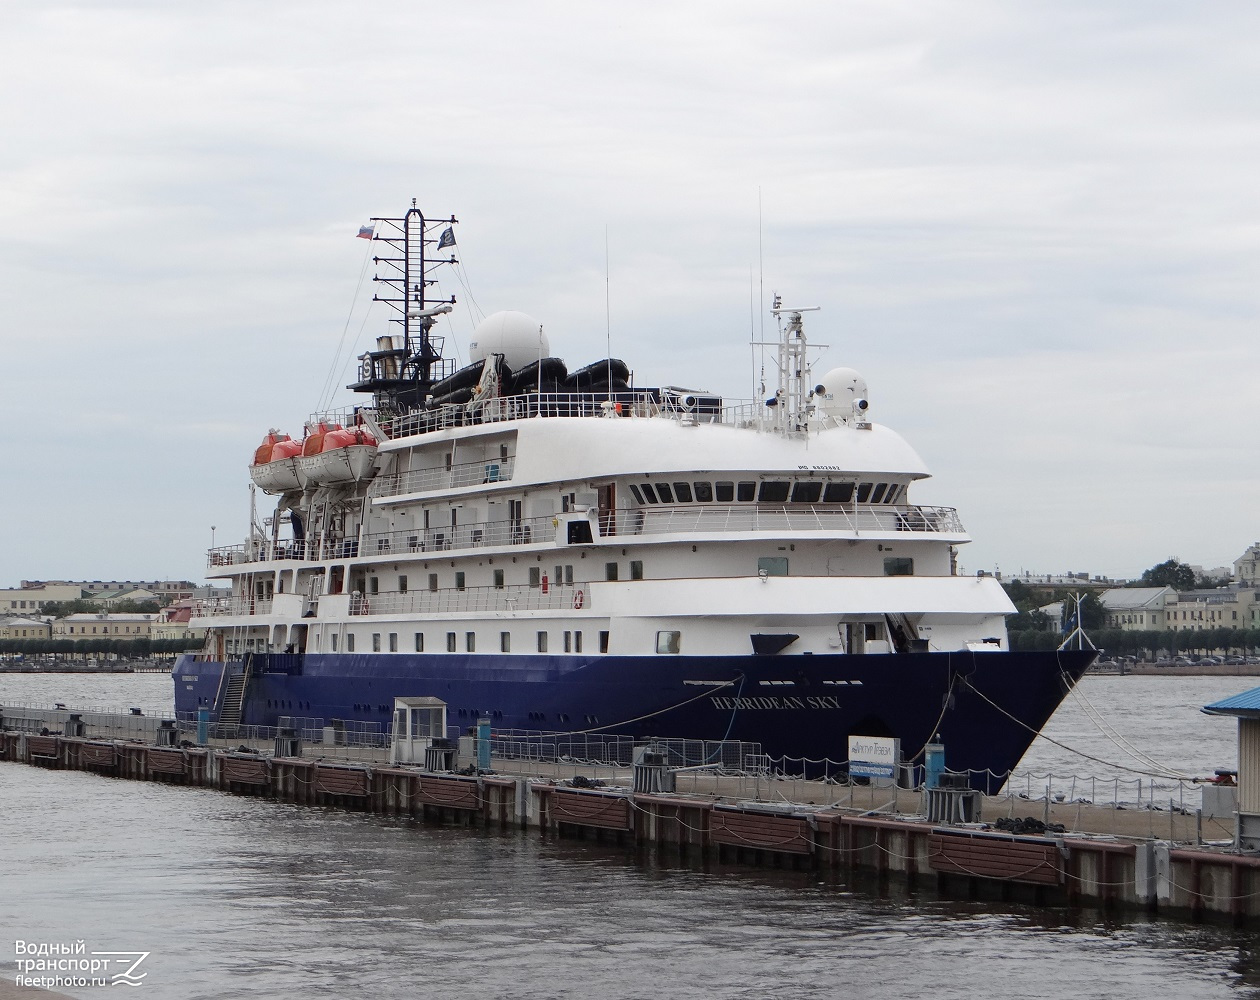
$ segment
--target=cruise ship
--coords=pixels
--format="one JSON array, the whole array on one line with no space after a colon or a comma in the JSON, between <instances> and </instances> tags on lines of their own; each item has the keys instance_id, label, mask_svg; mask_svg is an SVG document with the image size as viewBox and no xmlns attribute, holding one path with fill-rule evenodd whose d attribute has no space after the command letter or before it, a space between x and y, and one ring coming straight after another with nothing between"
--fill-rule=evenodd
<instances>
[{"instance_id":1,"label":"cruise ship","mask_svg":"<svg viewBox=\"0 0 1260 1000\"><path fill-rule=\"evenodd\" d=\"M1012 652L1004 621L1015 609L992 575L961 576L956 552L969 538L955 509L912 502L927 469L908 442L876 419L865 379L850 367L821 368L806 335L807 309L773 305L779 336L764 346L777 376L755 401L734 401L678 375L679 385L640 386L628 364L612 358L573 368L553 355L543 324L519 312L496 312L475 328L462 369L445 356L441 324L455 300L433 298L436 268L455 264L454 218L427 220L414 204L402 217L373 219L379 301L391 308L390 325L358 362L359 406L311 415L298 436L269 431L250 464L250 529L243 543L211 549L208 575L231 583L232 597L199 605L192 623L208 629L205 649L181 658L174 671L177 712L229 726L357 727L388 734L395 697L436 697L446 704L450 728L464 731L486 717L497 731L744 742L789 772L843 766L852 736L896 738L904 764L914 764L933 739L946 746L946 765L990 790L1000 784L1092 659L1094 651Z\"/></svg>"}]
</instances>

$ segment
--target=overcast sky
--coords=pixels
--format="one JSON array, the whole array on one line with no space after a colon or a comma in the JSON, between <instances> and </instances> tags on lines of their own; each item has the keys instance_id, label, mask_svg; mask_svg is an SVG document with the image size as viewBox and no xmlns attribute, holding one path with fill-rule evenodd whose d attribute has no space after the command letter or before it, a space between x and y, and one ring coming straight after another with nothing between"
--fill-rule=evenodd
<instances>
[{"instance_id":1,"label":"overcast sky","mask_svg":"<svg viewBox=\"0 0 1260 1000\"><path fill-rule=\"evenodd\" d=\"M808 320L811 339L830 345L817 371L848 363L868 378L875 419L903 433L935 474L911 499L957 507L974 540L960 555L965 569L1133 575L1169 556L1210 567L1229 563L1260 536L1257 514L1260 267L1260 8L1234 3L617 3L24 3L4 0L0 47L0 406L9 439L0 506L0 587L28 578L203 578L205 548L241 540L248 529L247 461L270 425L298 436L332 370L339 386L352 380L351 359L387 326L356 287L370 244L353 236L370 215L400 215L414 196L429 216L457 215L459 251L476 306L458 283L443 285L461 299L445 332L464 354L479 310L520 309L538 318L571 368L605 356L605 236L607 232L613 353L628 360L639 384L684 384L749 397L749 341L762 203L765 295L822 308Z\"/></svg>"}]
</instances>

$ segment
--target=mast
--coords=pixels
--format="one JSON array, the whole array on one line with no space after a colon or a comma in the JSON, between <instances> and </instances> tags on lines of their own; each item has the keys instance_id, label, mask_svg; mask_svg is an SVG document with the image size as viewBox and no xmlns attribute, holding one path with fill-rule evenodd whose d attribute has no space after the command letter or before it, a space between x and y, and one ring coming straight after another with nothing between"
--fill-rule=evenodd
<instances>
[{"instance_id":1,"label":"mast","mask_svg":"<svg viewBox=\"0 0 1260 1000\"><path fill-rule=\"evenodd\" d=\"M775 294L771 312L780 322L780 338L777 343L755 342L754 346L775 347L777 352L778 384L774 397L765 402L769 427L782 433L803 433L807 431L813 393L810 362L807 355L809 347L803 327L802 312L819 311L820 307L783 308L780 296Z\"/></svg>"},{"instance_id":2,"label":"mast","mask_svg":"<svg viewBox=\"0 0 1260 1000\"><path fill-rule=\"evenodd\" d=\"M437 256L446 248L455 246L453 226L459 223L455 217L427 221L414 200L403 217L373 217L374 229L372 239L386 245L385 255L372 257L378 270L372 279L383 288L372 300L386 303L395 313L388 322L399 325L401 331L377 337L376 349L360 356L360 380L347 387L357 392L372 392L378 413L395 414L423 406L431 385L450 374L454 364L442 357L444 338L431 333L437 317L451 311L455 296L440 300L430 297L427 290L437 282L429 275L440 266L458 263L453 251L448 257Z\"/></svg>"}]
</instances>

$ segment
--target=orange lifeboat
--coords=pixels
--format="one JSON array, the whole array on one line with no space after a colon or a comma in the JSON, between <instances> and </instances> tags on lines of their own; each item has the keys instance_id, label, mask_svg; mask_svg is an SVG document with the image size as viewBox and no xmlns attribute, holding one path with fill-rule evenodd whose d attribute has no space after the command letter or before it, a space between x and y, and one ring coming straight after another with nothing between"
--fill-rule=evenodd
<instances>
[{"instance_id":1,"label":"orange lifeboat","mask_svg":"<svg viewBox=\"0 0 1260 1000\"><path fill-rule=\"evenodd\" d=\"M295 457L302 446L286 435L272 428L255 451L254 460L250 467L251 478L260 489L269 494L277 495L300 489L301 485Z\"/></svg>"},{"instance_id":2,"label":"orange lifeboat","mask_svg":"<svg viewBox=\"0 0 1260 1000\"><path fill-rule=\"evenodd\" d=\"M378 444L375 438L360 427L344 428L339 425L328 426L321 424L319 429L308 435L303 447L300 469L308 482L324 485L345 484L370 479L375 473L375 461Z\"/></svg>"}]
</instances>

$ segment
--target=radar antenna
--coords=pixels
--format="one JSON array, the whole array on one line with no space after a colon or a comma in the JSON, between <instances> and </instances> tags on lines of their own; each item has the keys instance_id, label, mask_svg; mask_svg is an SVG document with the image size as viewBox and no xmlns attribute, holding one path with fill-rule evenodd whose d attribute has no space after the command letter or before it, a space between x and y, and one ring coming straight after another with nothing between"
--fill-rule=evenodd
<instances>
[{"instance_id":1,"label":"radar antenna","mask_svg":"<svg viewBox=\"0 0 1260 1000\"><path fill-rule=\"evenodd\" d=\"M387 245L386 255L372 257L378 269L372 280L381 285L383 294L375 294L372 300L387 303L396 313L389 321L401 327L401 331L378 337L375 349L360 356L360 379L347 388L374 394L376 411L390 416L423 406L431 385L453 372L453 362L443 358L444 338L431 332L438 316L450 312L456 298L437 299L430 296L430 288L437 282L429 276L438 267L458 263L453 251L446 257L437 256L443 250L456 247L453 227L459 223L455 217L427 221L414 200L403 217L373 217L374 229L372 239Z\"/></svg>"}]
</instances>

